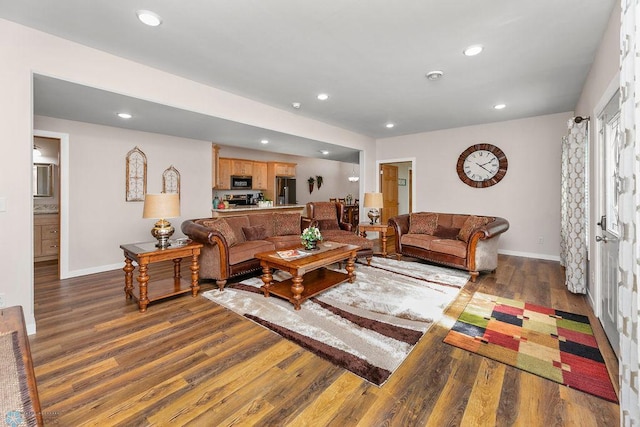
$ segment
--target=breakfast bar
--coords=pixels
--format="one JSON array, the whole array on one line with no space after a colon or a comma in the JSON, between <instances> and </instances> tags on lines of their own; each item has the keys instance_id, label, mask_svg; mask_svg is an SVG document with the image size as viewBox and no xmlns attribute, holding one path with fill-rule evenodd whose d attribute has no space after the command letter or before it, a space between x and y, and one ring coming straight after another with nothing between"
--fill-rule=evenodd
<instances>
[{"instance_id":1,"label":"breakfast bar","mask_svg":"<svg viewBox=\"0 0 640 427\"><path fill-rule=\"evenodd\" d=\"M292 213L297 212L302 213L305 208L305 205L287 205L264 207L253 205L243 206L239 205L225 209L212 209L212 217L224 217L240 215L244 215L259 214L273 212Z\"/></svg>"}]
</instances>

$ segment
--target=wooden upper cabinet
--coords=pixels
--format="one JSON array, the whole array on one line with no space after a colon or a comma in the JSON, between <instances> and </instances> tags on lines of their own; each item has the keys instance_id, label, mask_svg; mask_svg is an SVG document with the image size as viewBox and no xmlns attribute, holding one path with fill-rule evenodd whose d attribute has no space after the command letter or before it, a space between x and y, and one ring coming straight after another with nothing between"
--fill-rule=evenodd
<instances>
[{"instance_id":1,"label":"wooden upper cabinet","mask_svg":"<svg viewBox=\"0 0 640 427\"><path fill-rule=\"evenodd\" d=\"M272 162L275 176L295 177L296 173L296 163L290 163Z\"/></svg>"},{"instance_id":2,"label":"wooden upper cabinet","mask_svg":"<svg viewBox=\"0 0 640 427\"><path fill-rule=\"evenodd\" d=\"M212 143L212 178L211 182L212 184L212 188L218 188L219 180L220 182L219 175L219 147L216 143Z\"/></svg>"},{"instance_id":3,"label":"wooden upper cabinet","mask_svg":"<svg viewBox=\"0 0 640 427\"><path fill-rule=\"evenodd\" d=\"M253 178L252 183L253 189L264 190L267 188L267 162L261 162L253 161Z\"/></svg>"},{"instance_id":4,"label":"wooden upper cabinet","mask_svg":"<svg viewBox=\"0 0 640 427\"><path fill-rule=\"evenodd\" d=\"M231 171L232 163L231 159L225 158L219 158L218 163L218 180L217 184L215 188L220 189L231 189Z\"/></svg>"},{"instance_id":5,"label":"wooden upper cabinet","mask_svg":"<svg viewBox=\"0 0 640 427\"><path fill-rule=\"evenodd\" d=\"M231 175L236 176L252 176L253 172L253 161L240 159L232 159L231 164Z\"/></svg>"}]
</instances>

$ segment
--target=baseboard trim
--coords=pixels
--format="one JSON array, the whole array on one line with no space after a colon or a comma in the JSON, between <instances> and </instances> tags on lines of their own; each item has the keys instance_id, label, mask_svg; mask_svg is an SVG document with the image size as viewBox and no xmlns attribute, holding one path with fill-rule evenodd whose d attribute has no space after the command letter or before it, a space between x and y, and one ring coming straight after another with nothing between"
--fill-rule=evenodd
<instances>
[{"instance_id":1,"label":"baseboard trim","mask_svg":"<svg viewBox=\"0 0 640 427\"><path fill-rule=\"evenodd\" d=\"M513 251L503 250L499 250L498 253L501 254L513 256L518 256L522 257L540 259L560 262L560 258L559 256L544 254L531 253L525 252Z\"/></svg>"},{"instance_id":2,"label":"baseboard trim","mask_svg":"<svg viewBox=\"0 0 640 427\"><path fill-rule=\"evenodd\" d=\"M123 269L124 263L117 263L119 264L114 264L94 267L86 269L76 270L69 270L67 276L63 278L63 279L76 277L105 272L119 269Z\"/></svg>"}]
</instances>

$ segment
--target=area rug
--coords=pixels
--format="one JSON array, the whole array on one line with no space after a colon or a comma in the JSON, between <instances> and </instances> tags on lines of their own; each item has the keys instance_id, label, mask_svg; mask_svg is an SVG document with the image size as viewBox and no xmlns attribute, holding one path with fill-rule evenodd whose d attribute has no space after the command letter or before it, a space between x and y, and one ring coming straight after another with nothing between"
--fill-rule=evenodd
<instances>
[{"instance_id":1,"label":"area rug","mask_svg":"<svg viewBox=\"0 0 640 427\"><path fill-rule=\"evenodd\" d=\"M618 402L601 353L596 342L588 317L559 310L476 292L444 340L448 344L470 351L565 385L616 403Z\"/></svg>"},{"instance_id":2,"label":"area rug","mask_svg":"<svg viewBox=\"0 0 640 427\"><path fill-rule=\"evenodd\" d=\"M226 285L224 291L214 290L204 292L203 296L273 331L337 365L346 369L376 385L382 385L400 365L427 330L440 319L444 311L455 298L470 276L454 271L449 277L438 266L435 270L430 265L390 260L382 260L369 266L357 264L355 282L338 285L301 304L301 310L296 311L290 302L274 296L265 298L260 288L263 283L259 277L247 279L239 283ZM278 271L273 274L275 280L281 281L291 277L287 273ZM431 277L435 282L424 278ZM405 271L400 273L391 270Z\"/></svg>"}]
</instances>

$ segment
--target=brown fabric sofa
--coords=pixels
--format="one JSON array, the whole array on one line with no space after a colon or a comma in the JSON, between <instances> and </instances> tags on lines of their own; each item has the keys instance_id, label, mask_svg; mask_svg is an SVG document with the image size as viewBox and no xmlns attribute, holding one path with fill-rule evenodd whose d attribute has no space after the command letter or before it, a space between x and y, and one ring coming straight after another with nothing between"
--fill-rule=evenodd
<instances>
[{"instance_id":1,"label":"brown fabric sofa","mask_svg":"<svg viewBox=\"0 0 640 427\"><path fill-rule=\"evenodd\" d=\"M221 218L209 218L195 219L184 221L181 226L183 233L193 240L205 244L199 257L201 279L214 279L222 291L229 278L260 270L260 262L253 256L257 253L291 247L300 244L300 235L303 229L312 225L312 221L298 213L266 213L258 214L232 216Z\"/></svg>"},{"instance_id":2,"label":"brown fabric sofa","mask_svg":"<svg viewBox=\"0 0 640 427\"><path fill-rule=\"evenodd\" d=\"M324 240L357 245L362 248L357 253L358 258L366 258L369 265L373 255L373 241L357 235L351 224L344 221L344 205L339 202L309 202L307 205L307 216L314 221L321 232Z\"/></svg>"},{"instance_id":3,"label":"brown fabric sofa","mask_svg":"<svg viewBox=\"0 0 640 427\"><path fill-rule=\"evenodd\" d=\"M448 266L466 270L471 273L471 280L475 281L480 271L494 271L497 267L497 254L498 242L500 234L508 230L509 224L506 218L429 212L416 213L400 215L389 219L388 223L395 231L395 249L397 256L404 255Z\"/></svg>"}]
</instances>

